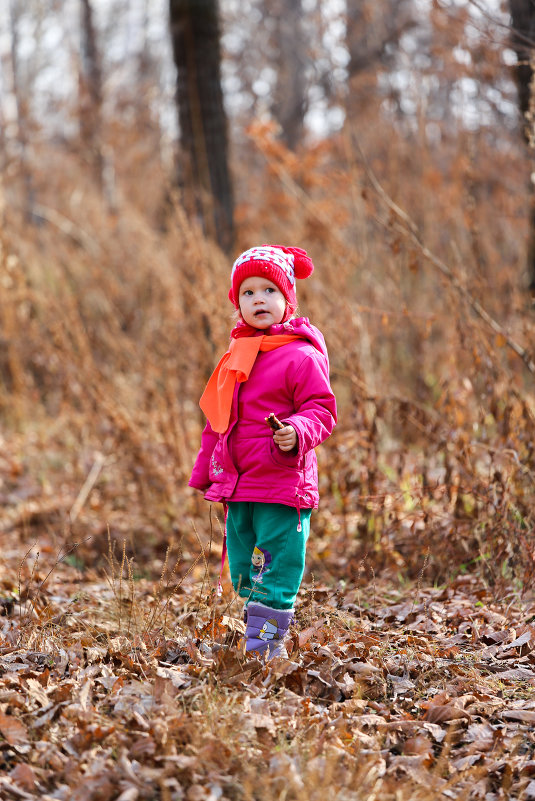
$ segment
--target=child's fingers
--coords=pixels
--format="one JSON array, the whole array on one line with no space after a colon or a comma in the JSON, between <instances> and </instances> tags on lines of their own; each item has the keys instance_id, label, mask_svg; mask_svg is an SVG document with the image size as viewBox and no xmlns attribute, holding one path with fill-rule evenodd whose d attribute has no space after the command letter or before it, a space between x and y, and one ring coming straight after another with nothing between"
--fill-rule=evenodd
<instances>
[{"instance_id":1,"label":"child's fingers","mask_svg":"<svg viewBox=\"0 0 535 801\"><path fill-rule=\"evenodd\" d=\"M274 439L275 443L281 450L286 451L291 450L297 444L297 436L295 430L292 426L286 426L274 434Z\"/></svg>"},{"instance_id":2,"label":"child's fingers","mask_svg":"<svg viewBox=\"0 0 535 801\"><path fill-rule=\"evenodd\" d=\"M274 433L274 438L276 442L286 441L292 437L295 433L295 432L292 426L286 426L279 430Z\"/></svg>"},{"instance_id":3,"label":"child's fingers","mask_svg":"<svg viewBox=\"0 0 535 801\"><path fill-rule=\"evenodd\" d=\"M290 443L282 443L278 445L278 446L281 451L286 452L292 450L294 446Z\"/></svg>"}]
</instances>

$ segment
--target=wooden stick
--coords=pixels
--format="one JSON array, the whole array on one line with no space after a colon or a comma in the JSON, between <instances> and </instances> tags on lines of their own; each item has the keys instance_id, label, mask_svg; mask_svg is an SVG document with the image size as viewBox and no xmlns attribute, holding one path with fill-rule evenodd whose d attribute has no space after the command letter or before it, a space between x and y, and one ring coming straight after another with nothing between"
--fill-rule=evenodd
<instances>
[{"instance_id":1,"label":"wooden stick","mask_svg":"<svg viewBox=\"0 0 535 801\"><path fill-rule=\"evenodd\" d=\"M265 420L272 430L274 432L281 429L285 427L283 423L275 416L272 411Z\"/></svg>"}]
</instances>

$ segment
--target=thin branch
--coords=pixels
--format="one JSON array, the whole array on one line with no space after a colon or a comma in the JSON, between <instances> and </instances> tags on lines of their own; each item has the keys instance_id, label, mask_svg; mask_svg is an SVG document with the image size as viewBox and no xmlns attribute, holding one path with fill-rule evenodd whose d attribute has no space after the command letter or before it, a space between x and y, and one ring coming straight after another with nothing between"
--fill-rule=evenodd
<instances>
[{"instance_id":1,"label":"thin branch","mask_svg":"<svg viewBox=\"0 0 535 801\"><path fill-rule=\"evenodd\" d=\"M83 507L96 482L105 463L106 458L102 453L98 452L96 455L95 460L89 473L69 513L70 522L74 523Z\"/></svg>"},{"instance_id":2,"label":"thin branch","mask_svg":"<svg viewBox=\"0 0 535 801\"><path fill-rule=\"evenodd\" d=\"M518 40L518 43L523 43L526 47L535 48L535 41L512 25L500 20L494 16L480 3L475 0L468 0L468 3L476 8L487 21L494 25L507 31Z\"/></svg>"},{"instance_id":3,"label":"thin branch","mask_svg":"<svg viewBox=\"0 0 535 801\"><path fill-rule=\"evenodd\" d=\"M522 361L530 373L535 374L535 364L529 352L515 341L511 337L499 322L495 320L461 282L450 267L427 248L422 241L416 224L408 214L402 208L397 205L383 188L372 169L354 133L352 133L352 140L361 157L368 179L382 201L403 226L397 229L415 244L425 259L438 269L450 282L472 309L494 332L502 337L507 345ZM382 223L386 227L387 223Z\"/></svg>"},{"instance_id":4,"label":"thin branch","mask_svg":"<svg viewBox=\"0 0 535 801\"><path fill-rule=\"evenodd\" d=\"M100 248L97 241L85 231L72 221L55 209L39 204L34 204L32 208L32 213L35 219L40 219L53 225L62 233L88 252L91 256L98 256L100 253Z\"/></svg>"}]
</instances>

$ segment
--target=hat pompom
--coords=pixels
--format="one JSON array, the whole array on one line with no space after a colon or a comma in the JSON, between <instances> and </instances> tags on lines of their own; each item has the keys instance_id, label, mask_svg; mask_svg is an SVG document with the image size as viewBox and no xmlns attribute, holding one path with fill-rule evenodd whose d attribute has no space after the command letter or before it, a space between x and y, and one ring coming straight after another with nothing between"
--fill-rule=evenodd
<instances>
[{"instance_id":1,"label":"hat pompom","mask_svg":"<svg viewBox=\"0 0 535 801\"><path fill-rule=\"evenodd\" d=\"M294 271L296 279L304 279L310 276L314 270L314 266L312 261L305 250L295 247L282 247L281 249L286 252L294 255Z\"/></svg>"}]
</instances>

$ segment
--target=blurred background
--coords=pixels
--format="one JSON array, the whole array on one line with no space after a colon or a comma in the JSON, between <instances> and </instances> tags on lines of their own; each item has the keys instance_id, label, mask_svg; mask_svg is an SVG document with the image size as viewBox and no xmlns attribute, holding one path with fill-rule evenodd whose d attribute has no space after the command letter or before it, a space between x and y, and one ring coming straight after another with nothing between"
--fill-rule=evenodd
<instances>
[{"instance_id":1,"label":"blurred background","mask_svg":"<svg viewBox=\"0 0 535 801\"><path fill-rule=\"evenodd\" d=\"M13 550L38 540L53 555L67 548L71 562L87 573L103 561L112 542L125 542L139 575L158 576L168 550L186 571L201 542L211 542L215 575L223 516L186 487L204 421L197 402L206 380L228 343L233 308L227 299L231 262L241 250L264 242L304 247L317 265L313 277L300 286L300 312L324 330L341 420L332 438L319 450L322 502L314 521L307 580L356 583L380 572L399 580L423 574L442 581L461 571L480 569L493 586L505 580L529 587L535 567L534 332L532 51L535 44L535 9L529 0L18 0L6 0L0 6L0 534Z\"/></svg>"}]
</instances>

